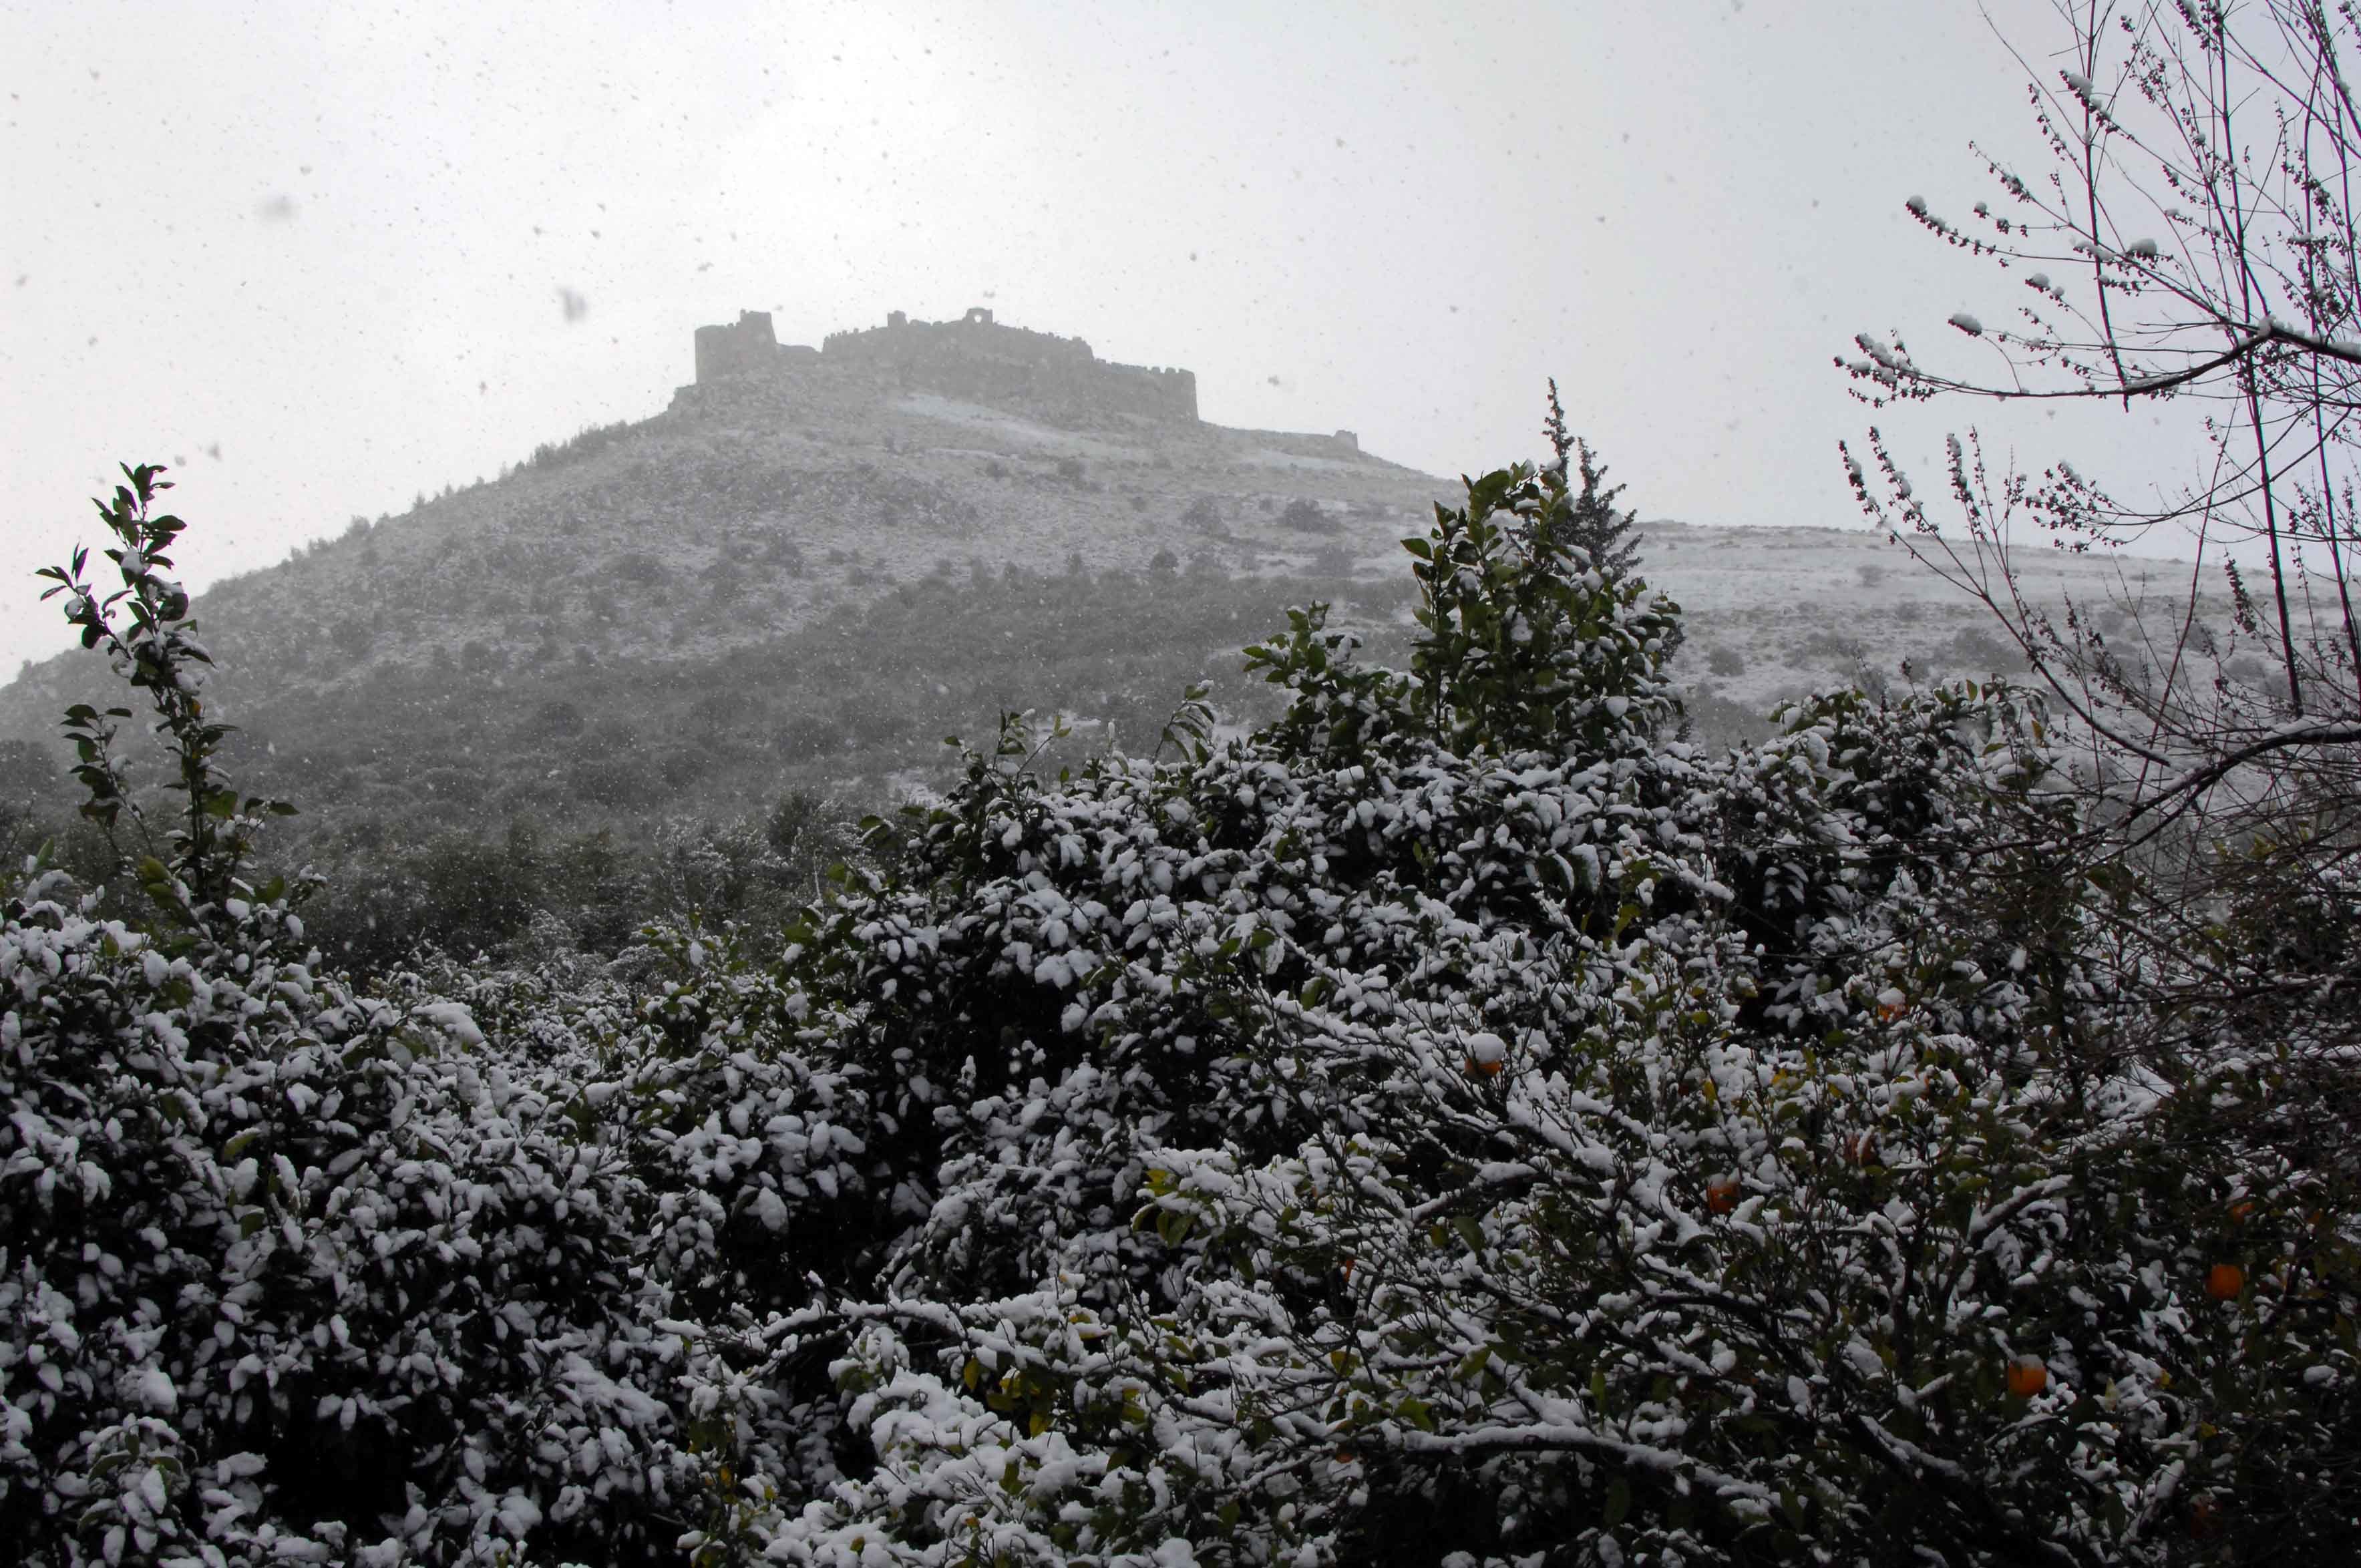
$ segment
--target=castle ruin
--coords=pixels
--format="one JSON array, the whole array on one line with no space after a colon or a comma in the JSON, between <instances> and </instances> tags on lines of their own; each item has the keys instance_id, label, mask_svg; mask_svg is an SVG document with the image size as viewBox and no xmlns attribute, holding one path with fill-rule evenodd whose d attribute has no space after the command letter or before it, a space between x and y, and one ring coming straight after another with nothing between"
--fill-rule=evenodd
<instances>
[{"instance_id":1,"label":"castle ruin","mask_svg":"<svg viewBox=\"0 0 2361 1568\"><path fill-rule=\"evenodd\" d=\"M1195 377L1190 370L1123 365L1099 360L1085 341L996 323L991 310L977 306L954 322L911 321L902 311L890 312L884 326L830 334L819 347L778 344L769 313L744 311L734 324L700 326L695 332L696 385L700 389L808 375L842 377L1001 406L1068 412L1126 414L1161 422L1194 422L1198 418Z\"/></svg>"}]
</instances>

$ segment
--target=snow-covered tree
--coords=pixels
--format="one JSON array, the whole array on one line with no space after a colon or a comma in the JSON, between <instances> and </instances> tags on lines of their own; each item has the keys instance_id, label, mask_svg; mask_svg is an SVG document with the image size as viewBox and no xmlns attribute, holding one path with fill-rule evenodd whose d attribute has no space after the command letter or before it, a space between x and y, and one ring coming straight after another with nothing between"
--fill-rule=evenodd
<instances>
[{"instance_id":1,"label":"snow-covered tree","mask_svg":"<svg viewBox=\"0 0 2361 1568\"><path fill-rule=\"evenodd\" d=\"M1605 484L1606 469L1586 440L1569 433L1555 380L1548 382L1548 412L1543 428L1554 454L1549 468L1571 489L1565 514L1553 524L1565 543L1584 550L1595 568L1609 574L1627 574L1638 565L1637 512L1616 506L1626 486Z\"/></svg>"},{"instance_id":2,"label":"snow-covered tree","mask_svg":"<svg viewBox=\"0 0 2361 1568\"><path fill-rule=\"evenodd\" d=\"M2046 856L2078 823L2026 697L1964 686L1883 708L1853 693L1795 709L1774 742L1723 765L1653 740L1661 614L1559 554L1516 554L1518 507L1563 495L1563 478L1512 473L1485 478L1418 548L1424 634L1410 675L1361 667L1312 610L1257 659L1296 699L1268 731L1159 767L1113 759L1054 787L1027 781L1016 736L928 823L915 880L847 901L825 972L867 995L865 1062L911 1086L892 1112L935 1168L885 1298L816 1309L781 1332L851 1333L837 1369L881 1467L762 1517L754 1533L787 1561L1292 1562L1885 1560L1921 1551L1952 1563L2169 1561L2244 1508L2266 1519L2336 1476L2352 1444L2349 1220L2312 1207L2334 1183L2246 1138L2191 1150L2187 1133L2251 1063L2174 1085L2108 1052L2128 1007ZM1565 720L1498 697L1505 661L1558 685ZM1490 639L1543 604L1567 618Z\"/></svg>"}]
</instances>

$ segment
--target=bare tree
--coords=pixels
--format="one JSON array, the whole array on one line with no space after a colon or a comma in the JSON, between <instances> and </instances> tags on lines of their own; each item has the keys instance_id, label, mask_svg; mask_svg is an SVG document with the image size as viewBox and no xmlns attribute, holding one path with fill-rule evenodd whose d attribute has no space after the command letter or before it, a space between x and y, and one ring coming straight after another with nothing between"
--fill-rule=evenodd
<instances>
[{"instance_id":1,"label":"bare tree","mask_svg":"<svg viewBox=\"0 0 2361 1568\"><path fill-rule=\"evenodd\" d=\"M1859 356L1839 359L1871 404L1941 396L2201 402L2205 478L2144 508L2126 505L2068 464L1992 482L1978 454L1954 442L1949 479L1967 524L1964 539L1941 536L1875 430L1867 464L1844 455L1870 515L1936 567L1994 606L2069 708L2134 768L2125 808L2137 816L2184 810L2233 774L2268 762L2296 779L2324 764L2340 779L2361 732L2361 621L2355 610L2356 411L2361 411L2361 243L2353 195L2361 163L2361 116L2344 64L2361 41L2361 14L2312 0L2257 0L2245 6L2191 0L2059 0L2059 64L2039 70L2013 41L2051 166L2032 178L1986 159L1999 195L1957 225L1913 196L1908 210L1943 242L1991 258L2024 291L2006 325L1956 313L1948 323L1993 356L1986 375L1923 365L1897 334L1858 336ZM2010 549L2027 526L2077 549L2177 528L2196 554L2199 573L2165 618L2150 600L2113 634L2078 607L2059 621L2031 602ZM2242 653L2268 662L2268 682L2234 674ZM2208 623L2205 590L2217 577L2226 615Z\"/></svg>"},{"instance_id":2,"label":"bare tree","mask_svg":"<svg viewBox=\"0 0 2361 1568\"><path fill-rule=\"evenodd\" d=\"M2025 173L1982 151L1995 193L1957 222L1914 195L1907 209L1939 241L1993 263L2016 292L2006 317L1950 316L1971 358L1922 362L1898 334L1861 334L1839 363L1869 405L1945 397L2178 406L2189 413L2199 477L2139 506L2062 460L2039 474L1992 472L1975 438L1950 441L1947 487L1960 526L1947 532L1877 430L1843 457L1864 510L1913 554L1993 610L2047 686L2078 747L2089 834L2069 849L2125 938L2123 968L2145 987L2169 981L2173 1043L2297 1041L2295 1077L2318 1088L2312 1115L2279 1110L2273 1142L2349 1147L2348 1119L2361 1109L2344 1061L2361 1043L2353 980L2361 957L2361 627L2352 581L2361 560L2361 108L2345 66L2361 56L2361 6L2349 0L2055 0L2059 29L2042 52L2006 34L2048 154L2046 168ZM2113 603L2080 603L2041 590L2026 545L2105 550L2146 536L2194 554L2191 576L2168 597L2143 592L2124 571Z\"/></svg>"},{"instance_id":3,"label":"bare tree","mask_svg":"<svg viewBox=\"0 0 2361 1568\"><path fill-rule=\"evenodd\" d=\"M1872 403L1958 393L1990 398L2202 401L2208 478L2147 508L2125 506L2067 465L1977 498L1986 535L2018 517L2080 544L2123 542L2166 526L2185 529L2208 574L2222 574L2238 635L2265 641L2275 667L2270 703L2214 706L2196 729L2210 754L2257 745L2270 752L2361 738L2361 627L2349 592L2357 527L2353 469L2361 378L2361 247L2352 195L2361 161L2361 116L2343 66L2361 37L2355 8L2307 0L2259 0L2244 6L2191 0L2058 0L2062 44L2045 71L2015 46L2052 167L2031 179L1988 159L1999 198L1956 225L1914 196L1910 213L1942 241L1995 260L2024 291L2006 325L1956 313L1948 323L1991 352L1993 368L1984 376L1922 365L1898 335L1857 337L1859 356L1839 360ZM2115 732L2134 753L2157 749L2155 786L2200 788L2174 745L2190 718L2153 700L2132 704L2161 744L2142 745L2136 728ZM1872 499L1860 463L1847 455L1873 516L1922 540L1924 518L1905 485ZM2268 576L2260 595L2248 593L2238 562L2257 559ZM1880 468L1892 467L1873 432L1870 448Z\"/></svg>"}]
</instances>

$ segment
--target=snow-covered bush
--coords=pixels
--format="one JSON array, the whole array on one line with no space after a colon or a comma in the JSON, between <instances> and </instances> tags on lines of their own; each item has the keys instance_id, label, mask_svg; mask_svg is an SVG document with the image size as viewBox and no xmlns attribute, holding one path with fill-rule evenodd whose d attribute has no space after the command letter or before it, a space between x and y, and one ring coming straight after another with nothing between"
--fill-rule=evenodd
<instances>
[{"instance_id":1,"label":"snow-covered bush","mask_svg":"<svg viewBox=\"0 0 2361 1568\"><path fill-rule=\"evenodd\" d=\"M546 1079L490 1054L461 1008L353 996L299 960L258 947L167 961L151 939L36 887L12 903L0 962L12 1003L0 1065L12 1118L0 1179L7 1441L0 1452L0 1530L17 1541L115 1556L116 1517L93 1506L125 1431L148 1430L142 1454L181 1457L184 1494L159 1510L188 1541L267 1560L281 1536L451 1557L466 1545L566 1522L619 1487L646 1509L695 1494L697 1470L663 1404L644 1395L690 1370L681 1339L657 1331L665 1286L631 1265L647 1218L621 1153L585 1135ZM609 1535L619 1510L599 1507L597 1536Z\"/></svg>"},{"instance_id":2,"label":"snow-covered bush","mask_svg":"<svg viewBox=\"0 0 2361 1568\"><path fill-rule=\"evenodd\" d=\"M2266 1528L2341 1474L2354 1451L2352 1211L2327 1181L2213 1118L2257 1062L2216 1040L2180 1082L2127 1064L2109 1045L2141 1005L2131 979L2171 956L2093 950L2080 904L2100 894L2062 853L2076 827L2028 700L2005 687L1944 689L1887 707L1845 693L1792 709L1773 742L1718 764L1664 742L1654 610L1528 525L1564 487L1509 474L1418 544L1427 635L1409 676L1359 667L1313 611L1252 658L1296 695L1289 715L1257 737L1161 763L1111 759L1052 787L1027 780L1013 736L924 827L900 883L845 901L812 954L814 992L843 997L843 1048L897 1086L898 1157L928 1215L888 1257L888 1293L825 1319L859 1329L837 1371L881 1468L764 1517L754 1532L788 1561L1290 1562L1885 1560L1921 1551L1955 1563L2164 1561Z\"/></svg>"},{"instance_id":3,"label":"snow-covered bush","mask_svg":"<svg viewBox=\"0 0 2361 1568\"><path fill-rule=\"evenodd\" d=\"M775 1387L749 1391L726 1365L726 1332L760 1296L746 1271L778 1273L785 1190L831 1186L860 1138L829 1120L842 1076L803 1068L792 1035L744 1032L748 987L699 978L704 948L685 944L676 978L641 996L595 983L555 996L533 977L482 977L459 1002L412 980L365 995L321 970L284 893L245 884L238 861L252 828L210 761L221 727L187 700L203 657L160 549L178 524L148 518L154 471L137 470L114 512L130 616L65 572L78 619L157 699L189 819L145 869L148 918L106 918L104 898L33 866L0 908L0 1088L10 1110L0 1138L0 1531L29 1561L674 1561L678 1536L719 1508L717 1479L741 1452L781 1472L799 1450ZM134 800L99 739L84 751L94 805ZM730 1027L705 1028L708 989L741 1010Z\"/></svg>"},{"instance_id":4,"label":"snow-covered bush","mask_svg":"<svg viewBox=\"0 0 2361 1568\"><path fill-rule=\"evenodd\" d=\"M774 941L687 921L611 970L555 950L538 967L390 974L366 990L320 969L287 891L247 886L234 844L183 830L136 919L37 864L0 914L0 1532L29 1561L1071 1563L2162 1563L2273 1544L2331 1552L2355 1453L2356 1227L2344 1160L2311 1104L2352 1077L2318 1052L2156 1004L2176 951L2095 917L2136 868L2083 866L2037 707L2002 685L1798 704L1766 744L1719 760L1671 740L1676 609L1566 542L1566 470L1488 475L1412 546L1422 631L1408 671L1367 667L1314 607L1247 657L1290 705L1264 730L1224 740L1192 704L1151 759L1108 755L1051 780L1017 720L943 803L873 827L873 859ZM152 585L150 664L174 690L186 599ZM137 798L104 763L93 799ZM226 790L200 754L199 798Z\"/></svg>"}]
</instances>

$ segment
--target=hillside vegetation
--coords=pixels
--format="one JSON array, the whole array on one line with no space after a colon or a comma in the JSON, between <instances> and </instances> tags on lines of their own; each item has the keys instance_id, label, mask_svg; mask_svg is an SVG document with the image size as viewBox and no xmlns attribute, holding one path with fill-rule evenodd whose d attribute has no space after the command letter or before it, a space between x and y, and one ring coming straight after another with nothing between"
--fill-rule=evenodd
<instances>
[{"instance_id":1,"label":"hillside vegetation","mask_svg":"<svg viewBox=\"0 0 2361 1568\"><path fill-rule=\"evenodd\" d=\"M201 602L227 698L248 717L247 770L376 816L467 810L496 821L520 809L598 820L620 806L707 813L743 805L743 773L663 768L667 752L720 736L804 782L873 785L907 768L935 769L945 728L981 733L1020 686L1038 704L1072 697L1084 718L1119 720L1141 700L1170 704L1249 632L1311 584L1348 580L1424 514L1436 483L1325 440L1204 426L1061 430L938 398L853 387L796 410L709 398L544 451L511 473L320 543L276 569L217 586ZM629 728L588 747L618 774L553 788L545 707L557 701ZM63 662L29 672L0 697L0 727L46 740L60 706L92 688ZM1125 657L1108 676L1063 678L1060 663L1103 653L1107 624L1174 579L1196 587L1168 617L1132 618ZM914 680L906 633L947 609L965 622L931 630L926 651L943 658ZM657 762L637 781L619 776L642 754Z\"/></svg>"},{"instance_id":2,"label":"hillside vegetation","mask_svg":"<svg viewBox=\"0 0 2361 1568\"><path fill-rule=\"evenodd\" d=\"M1331 439L1107 415L1060 423L925 392L819 381L785 399L757 384L687 389L666 413L544 447L510 474L369 522L199 596L220 699L240 717L225 753L254 788L305 802L306 814L263 848L281 875L312 868L355 893L315 933L338 960L380 967L431 942L460 956L562 948L617 955L650 908L770 918L848 850L844 832L779 836L780 813L843 826L958 776L952 737L989 737L1003 711L1032 709L1072 730L1049 754L1067 765L1103 747L1150 745L1193 684L1246 724L1278 711L1235 651L1292 606L1320 600L1382 659L1405 652L1411 595L1391 564L1449 487ZM1691 605L1687 642L1672 671L1696 739L1716 744L1763 737L1773 707L1829 684L1982 677L2023 667L1974 607L1905 569L1868 533L1646 525L1650 575ZM59 837L65 865L101 875L104 851L74 821L56 714L104 695L102 673L61 656L0 689L0 830L17 852ZM2102 598L2107 565L2061 558L2062 582Z\"/></svg>"}]
</instances>

